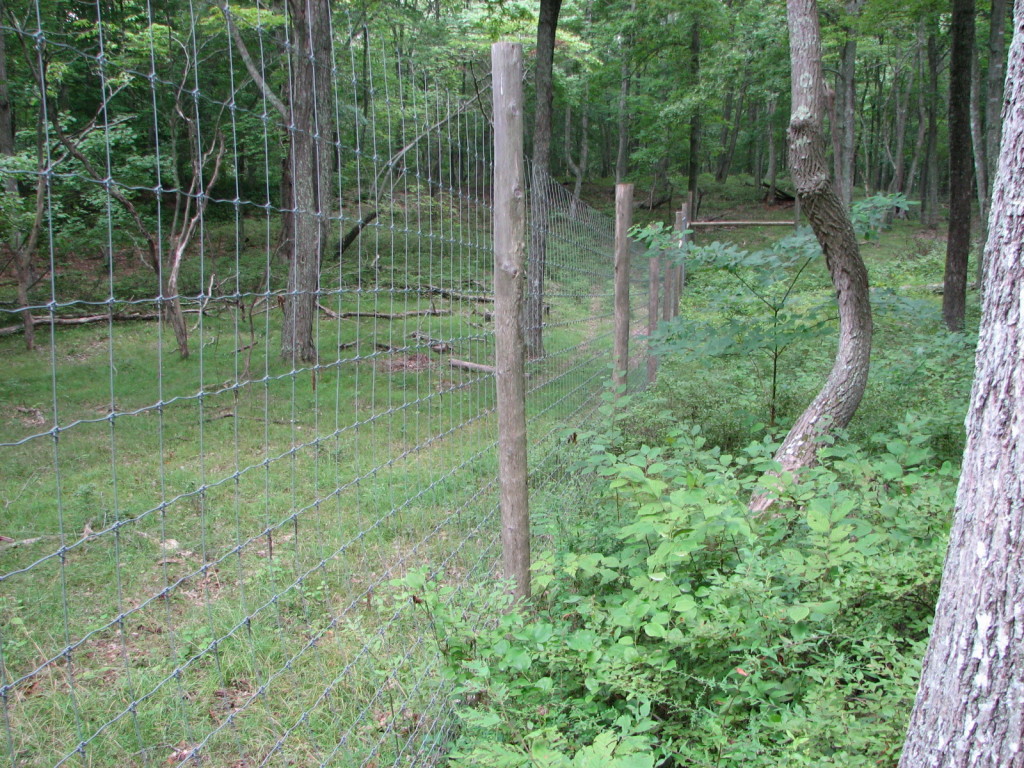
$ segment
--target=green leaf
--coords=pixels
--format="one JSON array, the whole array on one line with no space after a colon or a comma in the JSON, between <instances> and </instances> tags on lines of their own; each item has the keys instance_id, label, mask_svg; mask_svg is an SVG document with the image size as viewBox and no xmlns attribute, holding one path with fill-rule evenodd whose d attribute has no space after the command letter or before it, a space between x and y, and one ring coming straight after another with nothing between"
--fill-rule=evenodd
<instances>
[{"instance_id":1,"label":"green leaf","mask_svg":"<svg viewBox=\"0 0 1024 768\"><path fill-rule=\"evenodd\" d=\"M823 533L829 530L830 526L829 516L825 513L816 509L808 510L807 519L807 523L811 530L818 533Z\"/></svg>"},{"instance_id":2,"label":"green leaf","mask_svg":"<svg viewBox=\"0 0 1024 768\"><path fill-rule=\"evenodd\" d=\"M805 605L798 604L791 606L788 610L788 617L794 622L799 622L805 620L810 614L810 609Z\"/></svg>"}]
</instances>

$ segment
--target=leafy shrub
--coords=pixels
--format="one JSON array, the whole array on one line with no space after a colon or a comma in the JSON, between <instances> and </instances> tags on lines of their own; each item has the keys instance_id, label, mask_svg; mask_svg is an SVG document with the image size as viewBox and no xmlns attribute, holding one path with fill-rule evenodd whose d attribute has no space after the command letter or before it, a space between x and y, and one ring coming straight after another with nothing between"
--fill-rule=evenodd
<instances>
[{"instance_id":1,"label":"leafy shrub","mask_svg":"<svg viewBox=\"0 0 1024 768\"><path fill-rule=\"evenodd\" d=\"M512 607L499 590L457 596L416 572L403 583L409 596L430 618L459 702L463 726L451 764L499 766L653 765L788 766L798 765L889 766L897 759L937 591L956 477L950 464L936 462L925 421L901 423L893 434L875 436L870 449L851 445L826 447L819 465L799 477L781 476L779 499L769 514L751 518L745 503L772 464L770 443L754 443L732 456L708 447L697 429L674 431L665 447L617 450L615 437L597 436L582 469L608 479L599 514L612 537L603 536L603 551L546 552L535 565L533 605ZM482 629L478 615L494 617Z\"/></svg>"}]
</instances>

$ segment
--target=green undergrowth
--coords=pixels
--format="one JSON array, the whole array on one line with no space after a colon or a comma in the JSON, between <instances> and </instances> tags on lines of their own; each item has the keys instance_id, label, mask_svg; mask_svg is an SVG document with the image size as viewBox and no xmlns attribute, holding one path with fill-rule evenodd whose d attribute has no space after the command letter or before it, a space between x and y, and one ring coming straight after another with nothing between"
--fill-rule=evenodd
<instances>
[{"instance_id":1,"label":"green undergrowth","mask_svg":"<svg viewBox=\"0 0 1024 768\"><path fill-rule=\"evenodd\" d=\"M772 456L782 436L822 385L832 365L838 328L833 291L822 258L806 234L746 230L729 243L701 243L684 254L689 271L679 319L661 325L653 341L660 356L657 378L648 388L607 405L604 431L565 437L556 484L566 492L553 499L541 488L531 496L535 552L533 600L514 605L500 583L461 591L418 570L396 583L398 603L436 642L461 723L449 758L451 766L667 768L671 766L895 766L899 756L938 590L963 441L963 418L971 381L975 336L944 331L933 286L942 281L942 245L903 220L883 227L894 202L873 200L859 209L861 247L871 275L874 330L872 369L864 398L853 422L825 445L814 468L779 477ZM767 492L778 496L766 514L752 515L747 507L753 494ZM967 328L976 327L977 301L969 295Z\"/></svg>"},{"instance_id":2,"label":"green undergrowth","mask_svg":"<svg viewBox=\"0 0 1024 768\"><path fill-rule=\"evenodd\" d=\"M535 559L532 603L512 606L499 585L459 594L415 571L403 581L407 609L431 627L458 699L462 728L450 764L461 766L859 766L896 764L937 591L956 479L954 466L938 458L927 420L913 416L860 445L840 440L824 449L820 464L796 478L784 473L778 499L768 513L752 517L746 505L774 465L771 441L753 442L731 455L709 445L696 427L672 430L661 447L626 447L620 431L590 435L576 469L600 485L584 530ZM493 619L483 628L473 619L488 605Z\"/></svg>"}]
</instances>

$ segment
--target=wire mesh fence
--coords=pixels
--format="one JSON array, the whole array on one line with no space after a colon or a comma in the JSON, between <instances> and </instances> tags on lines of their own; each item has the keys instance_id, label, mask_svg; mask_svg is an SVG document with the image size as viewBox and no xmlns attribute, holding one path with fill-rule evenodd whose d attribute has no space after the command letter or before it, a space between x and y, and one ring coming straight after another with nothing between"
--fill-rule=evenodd
<instances>
[{"instance_id":1,"label":"wire mesh fence","mask_svg":"<svg viewBox=\"0 0 1024 768\"><path fill-rule=\"evenodd\" d=\"M458 591L495 580L498 551L493 358L490 102L486 73L427 71L320 1L283 6L148 5L133 15L117 4L68 9L6 3L0 22L10 83L20 83L22 127L2 159L5 281L0 289L0 341L6 366L0 385L0 748L11 766L200 764L231 766L428 764L444 752L456 727L434 637L410 617L393 581L420 567ZM613 224L547 178L544 356L529 362L530 482L559 491L561 434L593 413L609 371ZM643 265L637 265L636 317L645 305Z\"/></svg>"}]
</instances>

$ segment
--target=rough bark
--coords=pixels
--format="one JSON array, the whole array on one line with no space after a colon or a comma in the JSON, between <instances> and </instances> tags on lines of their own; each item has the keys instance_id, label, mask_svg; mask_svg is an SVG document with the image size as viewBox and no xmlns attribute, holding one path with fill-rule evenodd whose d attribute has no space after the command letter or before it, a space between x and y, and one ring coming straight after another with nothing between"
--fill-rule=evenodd
<instances>
[{"instance_id":1,"label":"rough bark","mask_svg":"<svg viewBox=\"0 0 1024 768\"><path fill-rule=\"evenodd\" d=\"M1024 730L1024 443L1019 436L1024 432L1024 274L1019 267L1024 254L1024 173L1024 4L1017 3L1007 82L1008 104L993 197L975 378L967 421L967 437L951 535L933 627L900 766L906 768L1018 768L1024 765L1021 737Z\"/></svg>"},{"instance_id":2,"label":"rough bark","mask_svg":"<svg viewBox=\"0 0 1024 768\"><path fill-rule=\"evenodd\" d=\"M524 292L523 277L526 247L525 172L523 166L522 74L523 69L522 46L511 43L497 43L492 46L493 85L495 96L494 123L494 220L495 372L498 409L498 455L504 575L515 582L514 593L519 599L530 596L530 532L525 401L524 347L522 315Z\"/></svg>"},{"instance_id":3,"label":"rough bark","mask_svg":"<svg viewBox=\"0 0 1024 768\"><path fill-rule=\"evenodd\" d=\"M972 178L971 128L970 123L970 100L972 52L974 45L975 0L953 0L949 114L949 153L950 193L947 247L942 312L944 321L951 332L963 329L966 298L968 256L970 247L970 233Z\"/></svg>"},{"instance_id":4,"label":"rough bark","mask_svg":"<svg viewBox=\"0 0 1024 768\"><path fill-rule=\"evenodd\" d=\"M823 388L792 427L775 456L784 471L794 471L813 463L823 436L848 424L860 403L867 383L872 329L867 273L847 210L830 182L822 124L826 108L826 99L821 62L821 41L816 0L788 0L787 6L792 72L792 111L788 135L790 169L806 216L822 248L837 296L840 324L838 349L832 370ZM772 504L766 496L756 496L750 504L753 511L762 511Z\"/></svg>"},{"instance_id":5,"label":"rough bark","mask_svg":"<svg viewBox=\"0 0 1024 768\"><path fill-rule=\"evenodd\" d=\"M288 0L292 54L289 113L289 139L294 221L282 331L281 357L292 362L315 362L317 355L314 333L321 258L329 231L329 222L333 201L331 172L333 125L331 104L333 59L331 36L331 16L329 0Z\"/></svg>"},{"instance_id":6,"label":"rough bark","mask_svg":"<svg viewBox=\"0 0 1024 768\"><path fill-rule=\"evenodd\" d=\"M543 327L544 281L546 264L548 201L547 193L551 150L553 86L553 58L558 19L562 0L542 0L538 20L535 76L536 100L531 174L532 178L530 203L532 224L530 257L527 264L527 292L524 318L528 356L533 360L543 357Z\"/></svg>"}]
</instances>

